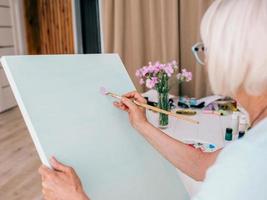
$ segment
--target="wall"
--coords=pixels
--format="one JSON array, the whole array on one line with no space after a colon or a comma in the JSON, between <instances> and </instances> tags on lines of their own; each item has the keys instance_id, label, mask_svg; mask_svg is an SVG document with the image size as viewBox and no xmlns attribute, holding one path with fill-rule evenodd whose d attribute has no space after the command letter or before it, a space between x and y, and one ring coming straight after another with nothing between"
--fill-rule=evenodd
<instances>
[{"instance_id":1,"label":"wall","mask_svg":"<svg viewBox=\"0 0 267 200\"><path fill-rule=\"evenodd\" d=\"M16 49L15 42L14 38L15 38L14 28L12 19L11 14L10 4L8 0L0 0L0 57L6 55L11 55L15 54ZM0 112L2 112L16 105L16 102L13 95L11 91L11 89L7 80L3 69L0 63Z\"/></svg>"}]
</instances>

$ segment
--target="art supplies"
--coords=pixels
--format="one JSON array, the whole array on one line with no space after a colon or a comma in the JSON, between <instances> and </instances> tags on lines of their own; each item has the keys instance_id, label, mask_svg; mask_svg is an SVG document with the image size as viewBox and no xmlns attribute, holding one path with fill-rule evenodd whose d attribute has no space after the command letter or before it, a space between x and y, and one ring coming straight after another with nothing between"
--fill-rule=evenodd
<instances>
[{"instance_id":1,"label":"art supplies","mask_svg":"<svg viewBox=\"0 0 267 200\"><path fill-rule=\"evenodd\" d=\"M202 110L202 113L205 114L212 114L220 116L224 116L228 114L226 111L220 110L219 111L207 110L203 109L205 110Z\"/></svg>"},{"instance_id":2,"label":"art supplies","mask_svg":"<svg viewBox=\"0 0 267 200\"><path fill-rule=\"evenodd\" d=\"M239 131L238 138L238 139L242 138L245 134L245 131Z\"/></svg>"},{"instance_id":3,"label":"art supplies","mask_svg":"<svg viewBox=\"0 0 267 200\"><path fill-rule=\"evenodd\" d=\"M150 101L148 97L144 97L146 100L148 105L150 105L156 107L158 106L158 103L156 102ZM170 97L168 104L169 102L169 107L171 110L176 108L175 103L174 105L174 100L171 98Z\"/></svg>"},{"instance_id":4,"label":"art supplies","mask_svg":"<svg viewBox=\"0 0 267 200\"><path fill-rule=\"evenodd\" d=\"M233 137L236 138L237 138L239 130L239 112L233 112L231 118L232 118L231 123L231 127L233 131Z\"/></svg>"},{"instance_id":5,"label":"art supplies","mask_svg":"<svg viewBox=\"0 0 267 200\"><path fill-rule=\"evenodd\" d=\"M247 117L245 115L241 115L240 117L239 124L239 131L246 132L248 128Z\"/></svg>"},{"instance_id":6,"label":"art supplies","mask_svg":"<svg viewBox=\"0 0 267 200\"><path fill-rule=\"evenodd\" d=\"M196 111L188 109L184 109L182 110L177 110L176 112L177 114L188 115L195 115L198 113Z\"/></svg>"},{"instance_id":7,"label":"art supplies","mask_svg":"<svg viewBox=\"0 0 267 200\"><path fill-rule=\"evenodd\" d=\"M185 108L203 108L205 104L204 102L199 102L195 99L197 98L191 98L183 96L181 96L180 98L179 96L178 104L176 104L180 107Z\"/></svg>"},{"instance_id":8,"label":"art supplies","mask_svg":"<svg viewBox=\"0 0 267 200\"><path fill-rule=\"evenodd\" d=\"M196 98L190 98L189 101L190 106L197 106L197 102Z\"/></svg>"},{"instance_id":9,"label":"art supplies","mask_svg":"<svg viewBox=\"0 0 267 200\"><path fill-rule=\"evenodd\" d=\"M171 98L170 97L168 104L169 102L169 105L170 109L174 109L176 107L174 103L174 100Z\"/></svg>"},{"instance_id":10,"label":"art supplies","mask_svg":"<svg viewBox=\"0 0 267 200\"><path fill-rule=\"evenodd\" d=\"M148 97L143 97L147 100L147 104L152 106L156 106L155 107L159 104L156 102L150 101Z\"/></svg>"},{"instance_id":11,"label":"art supplies","mask_svg":"<svg viewBox=\"0 0 267 200\"><path fill-rule=\"evenodd\" d=\"M221 116L224 116L228 114L228 112L223 110L217 110L219 111L214 111L214 114Z\"/></svg>"},{"instance_id":12,"label":"art supplies","mask_svg":"<svg viewBox=\"0 0 267 200\"><path fill-rule=\"evenodd\" d=\"M211 96L208 96L197 100L197 104L204 103L204 106L207 106L212 103L218 100L223 98L223 96L215 95Z\"/></svg>"},{"instance_id":13,"label":"art supplies","mask_svg":"<svg viewBox=\"0 0 267 200\"><path fill-rule=\"evenodd\" d=\"M225 137L225 145L229 144L229 142L231 142L233 138L233 129L231 128L226 128Z\"/></svg>"},{"instance_id":14,"label":"art supplies","mask_svg":"<svg viewBox=\"0 0 267 200\"><path fill-rule=\"evenodd\" d=\"M214 144L203 142L196 141L190 140L185 140L183 141L186 145L187 144L192 147L200 150L203 152L205 152L209 153L213 152L217 150L217 146Z\"/></svg>"},{"instance_id":15,"label":"art supplies","mask_svg":"<svg viewBox=\"0 0 267 200\"><path fill-rule=\"evenodd\" d=\"M230 97L226 97L222 99L220 99L214 102L214 104L218 104L217 105L220 110L228 110L234 112L238 111L237 110L237 102L231 98Z\"/></svg>"},{"instance_id":16,"label":"art supplies","mask_svg":"<svg viewBox=\"0 0 267 200\"><path fill-rule=\"evenodd\" d=\"M216 112L212 114L222 115L223 116L235 111L237 111L236 102L236 101L228 97L226 97L214 95L215 96L211 96L203 98L198 100L198 102L205 102L205 108L203 109L207 110L216 111Z\"/></svg>"}]
</instances>

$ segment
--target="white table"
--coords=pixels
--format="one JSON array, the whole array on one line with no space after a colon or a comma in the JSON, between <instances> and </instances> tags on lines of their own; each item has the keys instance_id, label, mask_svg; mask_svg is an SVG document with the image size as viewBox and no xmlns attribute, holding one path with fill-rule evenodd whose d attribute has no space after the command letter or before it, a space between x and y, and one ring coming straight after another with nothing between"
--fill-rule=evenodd
<instances>
[{"instance_id":1,"label":"white table","mask_svg":"<svg viewBox=\"0 0 267 200\"><path fill-rule=\"evenodd\" d=\"M168 128L163 130L167 134L176 139L181 141L190 140L215 144L219 148L224 146L224 139L225 129L231 125L231 115L225 116L220 116L209 114L204 114L199 110L197 110L197 115L192 117L200 122L200 125L195 125L182 121L176 119L172 117L169 117L169 124ZM194 180L177 169L180 176L190 196L193 197L198 191L200 189L201 183ZM147 115L149 121L156 126L158 125L158 114L148 110ZM143 94L151 99L149 100L157 101L157 94L155 90L151 90Z\"/></svg>"}]
</instances>

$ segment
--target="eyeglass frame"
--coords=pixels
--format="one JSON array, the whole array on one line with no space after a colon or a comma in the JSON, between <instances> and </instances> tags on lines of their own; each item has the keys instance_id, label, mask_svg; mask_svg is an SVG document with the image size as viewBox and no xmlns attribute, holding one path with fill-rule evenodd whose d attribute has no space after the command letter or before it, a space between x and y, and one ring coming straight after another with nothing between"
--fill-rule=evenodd
<instances>
[{"instance_id":1,"label":"eyeglass frame","mask_svg":"<svg viewBox=\"0 0 267 200\"><path fill-rule=\"evenodd\" d=\"M203 67L205 64L206 63L202 61L199 56L198 52L202 51L202 52L206 51L206 48L205 48L203 43L201 42L197 42L196 44L192 46L192 49L191 49L194 56L198 64L202 65Z\"/></svg>"}]
</instances>

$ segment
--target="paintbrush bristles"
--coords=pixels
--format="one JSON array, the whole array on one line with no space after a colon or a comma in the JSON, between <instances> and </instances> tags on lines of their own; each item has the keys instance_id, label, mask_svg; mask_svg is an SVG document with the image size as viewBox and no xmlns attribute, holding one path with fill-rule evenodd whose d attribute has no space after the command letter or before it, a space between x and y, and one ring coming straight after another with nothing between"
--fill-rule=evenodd
<instances>
[{"instance_id":1,"label":"paintbrush bristles","mask_svg":"<svg viewBox=\"0 0 267 200\"><path fill-rule=\"evenodd\" d=\"M110 92L104 87L100 87L100 92L102 95L106 95L110 96L114 98L121 99L122 97L116 94Z\"/></svg>"},{"instance_id":2,"label":"paintbrush bristles","mask_svg":"<svg viewBox=\"0 0 267 200\"><path fill-rule=\"evenodd\" d=\"M100 87L100 94L104 95L108 95L106 94L108 93L105 87Z\"/></svg>"}]
</instances>

